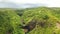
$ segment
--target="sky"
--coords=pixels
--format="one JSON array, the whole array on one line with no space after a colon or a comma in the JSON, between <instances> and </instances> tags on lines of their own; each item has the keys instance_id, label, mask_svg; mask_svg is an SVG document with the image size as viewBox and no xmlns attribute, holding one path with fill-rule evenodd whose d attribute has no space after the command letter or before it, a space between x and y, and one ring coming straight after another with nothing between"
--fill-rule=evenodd
<instances>
[{"instance_id":1,"label":"sky","mask_svg":"<svg viewBox=\"0 0 60 34\"><path fill-rule=\"evenodd\" d=\"M9 8L9 5L13 7L13 6L18 7L22 6L23 7L28 7L33 6L31 7L36 6L41 6L54 7L60 7L60 0L0 0L0 4L2 8L3 6L1 5L3 5L7 6L7 4Z\"/></svg>"}]
</instances>

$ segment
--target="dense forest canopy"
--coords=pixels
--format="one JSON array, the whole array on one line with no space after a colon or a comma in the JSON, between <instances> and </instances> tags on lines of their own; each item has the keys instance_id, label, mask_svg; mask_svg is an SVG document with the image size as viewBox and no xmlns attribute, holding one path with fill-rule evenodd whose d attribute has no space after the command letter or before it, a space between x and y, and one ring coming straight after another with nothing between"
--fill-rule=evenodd
<instances>
[{"instance_id":1,"label":"dense forest canopy","mask_svg":"<svg viewBox=\"0 0 60 34\"><path fill-rule=\"evenodd\" d=\"M42 7L36 7L38 8L33 8L19 9L6 9L8 8L4 9L0 9L0 33L2 34L6 34L10 33L11 34L25 34L23 33L28 34L60 34L60 27L59 29L60 23L60 8L56 8Z\"/></svg>"}]
</instances>

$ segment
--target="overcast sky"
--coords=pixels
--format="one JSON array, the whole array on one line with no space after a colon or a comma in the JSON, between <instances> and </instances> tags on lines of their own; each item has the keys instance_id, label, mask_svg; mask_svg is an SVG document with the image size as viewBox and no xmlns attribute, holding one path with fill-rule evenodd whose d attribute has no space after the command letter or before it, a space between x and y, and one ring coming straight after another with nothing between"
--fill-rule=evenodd
<instances>
[{"instance_id":1,"label":"overcast sky","mask_svg":"<svg viewBox=\"0 0 60 34\"><path fill-rule=\"evenodd\" d=\"M0 0L0 2L8 2L18 4L25 4L29 3L34 4L43 4L49 7L60 7L60 0Z\"/></svg>"}]
</instances>

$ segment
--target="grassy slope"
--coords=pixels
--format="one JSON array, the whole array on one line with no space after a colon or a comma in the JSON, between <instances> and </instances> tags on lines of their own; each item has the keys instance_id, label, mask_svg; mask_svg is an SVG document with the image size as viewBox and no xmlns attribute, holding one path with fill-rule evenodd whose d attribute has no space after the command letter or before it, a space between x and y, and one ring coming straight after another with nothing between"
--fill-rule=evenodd
<instances>
[{"instance_id":1,"label":"grassy slope","mask_svg":"<svg viewBox=\"0 0 60 34\"><path fill-rule=\"evenodd\" d=\"M27 34L53 34L55 32L56 34L60 34L59 32L60 32L60 28L59 29L56 29L57 27L56 27L56 24L58 22L60 23L59 21L60 21L60 8L46 8L46 7L31 8L31 9L29 8L29 9L27 8L27 9L23 9L23 10L13 10L13 11L16 11L18 13L18 15L20 15L20 18L21 18L21 22L24 22L25 24L26 25L29 24L31 21L36 21L36 25L35 28ZM41 25L42 22L43 24ZM23 23L22 24L23 25ZM4 9L3 10L4 10ZM11 9L12 10L12 9Z\"/></svg>"},{"instance_id":2,"label":"grassy slope","mask_svg":"<svg viewBox=\"0 0 60 34\"><path fill-rule=\"evenodd\" d=\"M31 19L36 20L38 21L35 23L41 23L41 20L43 24L44 22L45 21L44 27L42 29L41 25L39 26L40 25L36 25L36 27L30 32L27 34L53 34L56 27L55 28L57 21L60 21L60 15L59 17L60 13L59 14L60 11L50 8L42 7L41 8L37 8L29 9L25 10L25 11L22 16L21 18L23 18L25 23L26 24L27 24L31 21L33 20ZM58 34L57 32L56 34ZM50 25L49 26L49 24L50 24ZM52 24L52 25L51 26L51 24Z\"/></svg>"}]
</instances>

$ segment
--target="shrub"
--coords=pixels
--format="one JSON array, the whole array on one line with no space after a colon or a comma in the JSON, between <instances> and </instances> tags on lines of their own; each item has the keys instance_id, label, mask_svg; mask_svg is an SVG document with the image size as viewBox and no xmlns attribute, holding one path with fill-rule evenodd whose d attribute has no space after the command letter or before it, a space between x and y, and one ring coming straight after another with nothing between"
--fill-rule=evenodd
<instances>
[{"instance_id":1,"label":"shrub","mask_svg":"<svg viewBox=\"0 0 60 34\"><path fill-rule=\"evenodd\" d=\"M21 29L19 25L21 25L20 18L13 10L0 10L0 34L23 34L23 32L22 27Z\"/></svg>"}]
</instances>

